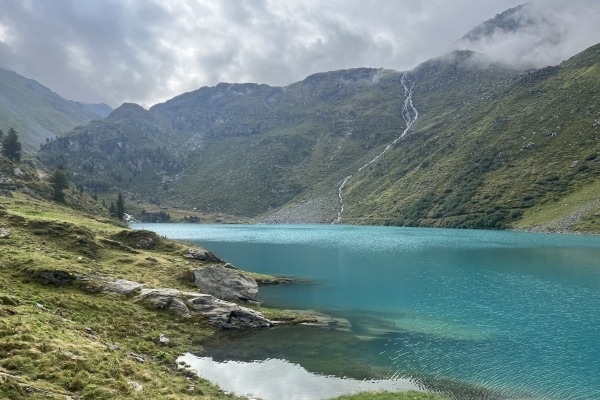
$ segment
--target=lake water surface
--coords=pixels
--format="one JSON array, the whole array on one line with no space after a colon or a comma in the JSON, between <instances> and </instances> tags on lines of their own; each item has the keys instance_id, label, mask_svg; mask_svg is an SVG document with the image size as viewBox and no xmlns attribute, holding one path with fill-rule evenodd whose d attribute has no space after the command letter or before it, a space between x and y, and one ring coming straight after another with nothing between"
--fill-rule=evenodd
<instances>
[{"instance_id":1,"label":"lake water surface","mask_svg":"<svg viewBox=\"0 0 600 400\"><path fill-rule=\"evenodd\" d=\"M264 398L278 398L267 387L275 382L292 385L295 378L305 373L315 377L347 377L348 388L364 379L373 380L385 388L408 388L415 385L463 399L529 398L558 399L600 399L600 237L588 236L547 235L493 231L310 225L230 225L132 224L135 229L149 229L173 239L192 241L210 250L242 270L299 278L301 283L260 288L259 297L265 306L315 310L350 323L335 330L303 326L283 327L225 337L203 345L198 369L216 371L215 363L229 361L221 366L224 372L210 378L226 389L234 371L252 370L245 382L236 382L235 391L244 394L258 393ZM320 398L310 393L295 398ZM236 379L242 381L244 372L236 372Z\"/></svg>"}]
</instances>

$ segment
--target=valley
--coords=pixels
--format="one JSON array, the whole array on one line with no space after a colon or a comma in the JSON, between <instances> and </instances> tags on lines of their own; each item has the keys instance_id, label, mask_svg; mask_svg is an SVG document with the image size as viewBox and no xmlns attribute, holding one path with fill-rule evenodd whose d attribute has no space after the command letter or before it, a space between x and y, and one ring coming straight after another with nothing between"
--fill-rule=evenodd
<instances>
[{"instance_id":1,"label":"valley","mask_svg":"<svg viewBox=\"0 0 600 400\"><path fill-rule=\"evenodd\" d=\"M596 181L599 173L598 146L598 102L600 49L597 45L559 65L537 70L515 70L470 51L458 51L426 62L405 74L390 70L360 69L317 74L284 88L252 84L221 84L182 95L148 110L126 103L104 119L76 129L68 135L43 146L37 156L48 165L63 164L75 182L90 193L122 190L130 201L153 204L163 207L229 215L239 219L304 223L332 223L501 229L510 229L535 206L549 205ZM404 77L410 77L411 91L402 85Z\"/></svg>"}]
</instances>

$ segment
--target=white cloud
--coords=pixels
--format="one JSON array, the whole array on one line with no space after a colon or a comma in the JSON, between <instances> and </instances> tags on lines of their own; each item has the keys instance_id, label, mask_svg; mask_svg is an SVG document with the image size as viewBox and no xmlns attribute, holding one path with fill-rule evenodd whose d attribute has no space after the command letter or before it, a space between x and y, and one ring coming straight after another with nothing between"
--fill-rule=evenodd
<instances>
[{"instance_id":1,"label":"white cloud","mask_svg":"<svg viewBox=\"0 0 600 400\"><path fill-rule=\"evenodd\" d=\"M466 40L459 43L458 47L466 48L486 54L497 60L523 67L542 67L556 64L591 46L600 42L600 2L581 0L572 0L568 2L556 0L545 0L536 2L524 7L513 15L511 19L521 26L517 30L505 31L499 28L492 34L479 40Z\"/></svg>"},{"instance_id":2,"label":"white cloud","mask_svg":"<svg viewBox=\"0 0 600 400\"><path fill-rule=\"evenodd\" d=\"M125 101L140 103L146 107L184 92L220 82L251 82L286 85L316 72L355 67L383 67L404 70L450 49L454 41L480 22L518 4L520 0L455 0L451 2L444 0L308 0L300 1L256 0L225 0L217 2L206 0L68 0L16 2L12 0L0 0L0 41L4 32L12 32L12 41L0 43L0 65L37 80L68 98L92 102L104 101L116 106ZM561 44L565 53L581 44L573 34ZM515 48L510 40L497 41L499 53ZM583 14L580 10L572 14L575 21ZM543 4L559 4L549 0ZM579 0L583 4L592 2Z\"/></svg>"}]
</instances>

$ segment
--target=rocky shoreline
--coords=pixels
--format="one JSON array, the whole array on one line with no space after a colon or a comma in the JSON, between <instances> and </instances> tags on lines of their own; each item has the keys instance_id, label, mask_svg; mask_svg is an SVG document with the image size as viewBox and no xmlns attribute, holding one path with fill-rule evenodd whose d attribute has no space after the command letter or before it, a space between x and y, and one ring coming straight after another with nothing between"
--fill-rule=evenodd
<instances>
[{"instance_id":1,"label":"rocky shoreline","mask_svg":"<svg viewBox=\"0 0 600 400\"><path fill-rule=\"evenodd\" d=\"M592 233L574 231L569 228L580 223L582 217L590 212L595 207L600 204L600 200L594 200L577 210L562 217L556 219L548 223L528 227L516 228L510 230L518 232L543 233L548 234L562 234L585 235L596 235Z\"/></svg>"}]
</instances>

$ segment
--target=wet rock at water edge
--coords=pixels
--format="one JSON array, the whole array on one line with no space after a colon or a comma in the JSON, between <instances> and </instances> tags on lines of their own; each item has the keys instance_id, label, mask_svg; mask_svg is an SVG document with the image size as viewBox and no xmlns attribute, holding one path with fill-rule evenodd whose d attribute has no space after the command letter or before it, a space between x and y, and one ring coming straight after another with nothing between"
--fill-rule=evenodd
<instances>
[{"instance_id":1,"label":"wet rock at water edge","mask_svg":"<svg viewBox=\"0 0 600 400\"><path fill-rule=\"evenodd\" d=\"M223 260L216 256L210 251L200 249L190 248L185 256L187 258L203 261L213 262L218 263L224 262Z\"/></svg>"},{"instance_id":2,"label":"wet rock at water edge","mask_svg":"<svg viewBox=\"0 0 600 400\"><path fill-rule=\"evenodd\" d=\"M189 300L192 310L203 315L213 324L219 327L227 329L246 328L257 329L270 327L275 324L264 317L261 313L248 308L239 306L233 303L221 300L207 294L201 294Z\"/></svg>"},{"instance_id":3,"label":"wet rock at water edge","mask_svg":"<svg viewBox=\"0 0 600 400\"><path fill-rule=\"evenodd\" d=\"M213 266L194 271L194 278L196 286L204 293L209 294L219 299L228 300L257 301L258 287L256 282L253 278L245 276L239 273L214 264Z\"/></svg>"}]
</instances>

